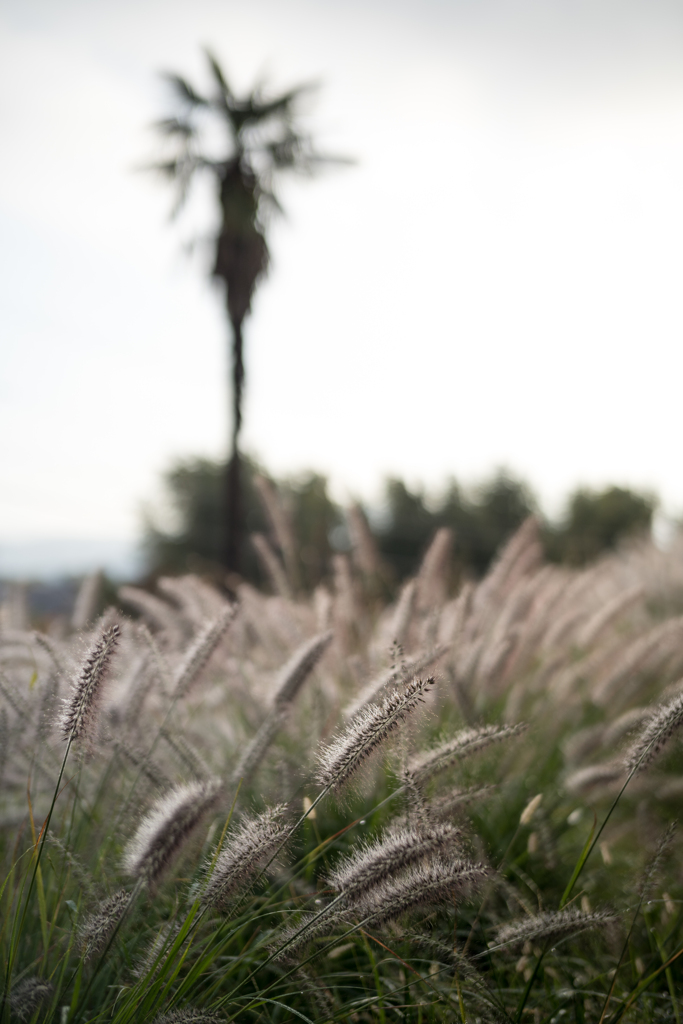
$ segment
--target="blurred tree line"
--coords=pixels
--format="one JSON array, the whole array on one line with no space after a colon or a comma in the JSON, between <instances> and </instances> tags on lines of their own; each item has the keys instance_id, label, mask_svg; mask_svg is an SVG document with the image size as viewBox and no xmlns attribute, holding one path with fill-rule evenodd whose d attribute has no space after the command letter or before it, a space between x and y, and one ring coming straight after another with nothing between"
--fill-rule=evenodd
<instances>
[{"instance_id":1,"label":"blurred tree line","mask_svg":"<svg viewBox=\"0 0 683 1024\"><path fill-rule=\"evenodd\" d=\"M484 574L496 552L529 514L539 514L537 501L527 485L502 470L478 488L466 491L453 479L437 499L395 477L386 480L381 506L362 510L382 562L382 581L388 590L415 571L428 544L438 527L450 527L454 534L453 567L456 577L478 577ZM310 589L328 576L333 554L350 550L349 517L329 495L326 478L313 472L273 482L253 460L243 459L242 479L246 532L253 540L243 545L241 576L261 587L269 584L259 537L285 562L289 576L299 588ZM177 463L165 475L164 482L174 527L164 531L149 517L146 526L146 545L150 576L192 571L222 579L221 555L224 542L224 465L202 458ZM599 492L580 489L570 496L564 516L558 524L543 523L543 536L548 559L579 567L615 546L627 535L649 531L656 502L652 496L613 486Z\"/></svg>"}]
</instances>

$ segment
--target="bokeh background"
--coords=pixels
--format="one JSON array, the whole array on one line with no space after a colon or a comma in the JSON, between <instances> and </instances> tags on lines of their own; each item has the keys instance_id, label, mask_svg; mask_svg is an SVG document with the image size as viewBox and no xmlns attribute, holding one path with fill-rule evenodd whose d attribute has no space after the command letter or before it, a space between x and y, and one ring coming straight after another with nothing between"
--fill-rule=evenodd
<instances>
[{"instance_id":1,"label":"bokeh background","mask_svg":"<svg viewBox=\"0 0 683 1024\"><path fill-rule=\"evenodd\" d=\"M203 88L209 84L202 46L218 54L237 92L262 79L276 90L317 79L322 88L301 113L321 149L354 157L357 165L282 185L280 196L288 216L270 224L271 274L259 289L246 331L247 365L244 447L277 478L313 469L327 477L335 501L362 500L381 517L384 478L394 476L437 497L451 475L468 487L503 467L530 485L548 517L560 517L569 491L612 484L660 496L659 529L683 510L680 436L683 228L683 7L667 0L481 0L344 0L115 0L3 0L0 4L0 283L2 499L0 503L0 576L76 573L102 565L119 577L136 574L145 513L172 527L162 485L163 474L181 458L224 459L228 440L228 335L222 295L208 280L211 232L218 222L210 187L198 188L179 222L170 225L171 191L143 168L160 155L151 123L169 112L170 96L158 72L176 70Z\"/></svg>"}]
</instances>

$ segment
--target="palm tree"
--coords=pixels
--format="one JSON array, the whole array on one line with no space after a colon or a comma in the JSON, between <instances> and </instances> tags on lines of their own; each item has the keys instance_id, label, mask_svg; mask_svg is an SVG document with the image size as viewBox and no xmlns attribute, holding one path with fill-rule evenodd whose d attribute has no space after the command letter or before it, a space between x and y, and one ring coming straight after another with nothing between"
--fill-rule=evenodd
<instances>
[{"instance_id":1,"label":"palm tree","mask_svg":"<svg viewBox=\"0 0 683 1024\"><path fill-rule=\"evenodd\" d=\"M232 337L232 421L231 454L226 466L225 495L226 509L223 560L227 570L239 570L243 527L241 493L240 438L244 376L243 347L243 323L250 310L255 288L267 271L269 259L265 230L270 213L282 211L273 187L281 171L310 172L331 159L315 153L310 136L296 126L295 113L298 100L312 86L302 85L269 100L257 86L243 99L235 97L217 60L207 52L214 89L209 96L200 95L184 78L174 74L166 75L178 105L177 115L158 122L156 127L174 148L172 158L152 165L178 184L178 198L173 215L182 207L192 182L200 172L206 172L215 180L220 208L220 227L216 237L212 276L224 282L227 311ZM218 127L218 156L211 155L209 133Z\"/></svg>"}]
</instances>

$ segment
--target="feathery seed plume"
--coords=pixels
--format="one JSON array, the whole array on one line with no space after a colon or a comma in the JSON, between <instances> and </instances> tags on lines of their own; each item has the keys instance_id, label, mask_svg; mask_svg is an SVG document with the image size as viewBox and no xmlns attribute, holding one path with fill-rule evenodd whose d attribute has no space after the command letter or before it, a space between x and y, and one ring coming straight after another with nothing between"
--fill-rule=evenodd
<instances>
[{"instance_id":1,"label":"feathery seed plume","mask_svg":"<svg viewBox=\"0 0 683 1024\"><path fill-rule=\"evenodd\" d=\"M286 707L293 701L306 679L320 659L332 640L333 634L330 630L312 638L297 649L281 671L275 687L274 703L276 707Z\"/></svg>"},{"instance_id":2,"label":"feathery seed plume","mask_svg":"<svg viewBox=\"0 0 683 1024\"><path fill-rule=\"evenodd\" d=\"M146 754L134 749L127 744L123 742L116 740L113 745L117 753L134 767L139 769L142 775L144 775L152 785L161 790L165 790L169 788L170 784L169 780L153 761Z\"/></svg>"},{"instance_id":3,"label":"feathery seed plume","mask_svg":"<svg viewBox=\"0 0 683 1024\"><path fill-rule=\"evenodd\" d=\"M291 705L302 686L329 645L334 635L330 630L312 638L299 647L282 669L276 682L272 708L247 747L231 775L231 783L237 783L240 779L248 780L260 764L272 742L284 724Z\"/></svg>"},{"instance_id":4,"label":"feathery seed plume","mask_svg":"<svg viewBox=\"0 0 683 1024\"><path fill-rule=\"evenodd\" d=\"M391 637L399 644L403 643L413 614L417 587L416 579L411 579L403 586L396 604L391 622Z\"/></svg>"},{"instance_id":5,"label":"feathery seed plume","mask_svg":"<svg viewBox=\"0 0 683 1024\"><path fill-rule=\"evenodd\" d=\"M28 703L18 691L16 686L12 682L1 670L0 673L0 691L19 717L26 720L30 715L30 708Z\"/></svg>"},{"instance_id":6,"label":"feathery seed plume","mask_svg":"<svg viewBox=\"0 0 683 1024\"><path fill-rule=\"evenodd\" d=\"M172 946L180 930L180 925L173 921L166 921L160 929L133 970L134 975L139 978L144 977L152 972L156 974L159 970L163 961L161 954Z\"/></svg>"},{"instance_id":7,"label":"feathery seed plume","mask_svg":"<svg viewBox=\"0 0 683 1024\"><path fill-rule=\"evenodd\" d=\"M62 852L72 874L84 891L94 898L95 894L95 886L93 877L89 871L77 856L72 853L62 840L50 833L47 835L47 842L54 846Z\"/></svg>"},{"instance_id":8,"label":"feathery seed plume","mask_svg":"<svg viewBox=\"0 0 683 1024\"><path fill-rule=\"evenodd\" d=\"M305 915L298 924L280 932L278 958L291 958L301 946L322 934L329 934L341 925L349 927L351 913L367 921L378 923L398 917L415 906L441 902L455 891L464 892L478 884L486 873L486 869L481 865L457 859L451 860L436 859L424 867L415 862L421 859L414 845L408 852L412 854L401 863L396 849L391 850L391 838L382 844L390 854L383 864L379 858L372 858L373 850L363 851L330 877L331 884L339 888L345 887L343 894L352 901L338 897L321 911ZM398 880L392 880L391 861L396 871L407 869ZM447 845L433 842L425 855ZM370 854L363 865L363 853Z\"/></svg>"},{"instance_id":9,"label":"feathery seed plume","mask_svg":"<svg viewBox=\"0 0 683 1024\"><path fill-rule=\"evenodd\" d=\"M168 603L140 588L124 585L117 590L119 599L139 611L151 625L155 626L175 639L181 635L180 618L177 611L172 608Z\"/></svg>"},{"instance_id":10,"label":"feathery seed plume","mask_svg":"<svg viewBox=\"0 0 683 1024\"><path fill-rule=\"evenodd\" d=\"M381 560L375 539L370 528L366 514L360 504L354 503L346 511L347 523L351 540L352 555L354 562L358 568L366 577L371 578L380 574L381 570Z\"/></svg>"},{"instance_id":11,"label":"feathery seed plume","mask_svg":"<svg viewBox=\"0 0 683 1024\"><path fill-rule=\"evenodd\" d=\"M287 715L285 710L274 708L264 720L258 731L249 743L240 760L230 776L230 784L235 785L241 780L248 781L259 766L275 737L285 723Z\"/></svg>"},{"instance_id":12,"label":"feathery seed plume","mask_svg":"<svg viewBox=\"0 0 683 1024\"><path fill-rule=\"evenodd\" d=\"M11 991L9 998L10 1007L15 1015L22 1021L28 1021L46 1000L53 994L54 987L51 982L35 977L28 977L19 982Z\"/></svg>"},{"instance_id":13,"label":"feathery seed plume","mask_svg":"<svg viewBox=\"0 0 683 1024\"><path fill-rule=\"evenodd\" d=\"M298 582L297 546L290 517L279 492L271 480L261 475L257 475L253 480L273 529L277 543L281 550L290 581L296 586Z\"/></svg>"},{"instance_id":14,"label":"feathery seed plume","mask_svg":"<svg viewBox=\"0 0 683 1024\"><path fill-rule=\"evenodd\" d=\"M151 675L152 679L156 676L158 682L161 686L163 693L170 693L173 686L171 671L168 664L147 624L141 621L137 626L137 634L148 647L152 657L152 664L155 670Z\"/></svg>"},{"instance_id":15,"label":"feathery seed plume","mask_svg":"<svg viewBox=\"0 0 683 1024\"><path fill-rule=\"evenodd\" d=\"M228 835L226 848L219 854L206 887L200 898L204 904L222 907L242 888L257 871L260 865L275 852L288 836L291 828L283 818L285 806L278 805L253 818L248 818L233 835Z\"/></svg>"},{"instance_id":16,"label":"feathery seed plume","mask_svg":"<svg viewBox=\"0 0 683 1024\"><path fill-rule=\"evenodd\" d=\"M362 708L378 699L383 691L387 690L392 684L400 686L409 681L413 676L418 675L437 661L450 650L450 644L442 644L430 651L421 653L413 658L406 660L401 656L398 662L365 685L357 696L343 711L344 718L349 720L355 717Z\"/></svg>"},{"instance_id":17,"label":"feathery seed plume","mask_svg":"<svg viewBox=\"0 0 683 1024\"><path fill-rule=\"evenodd\" d=\"M209 767L199 753L179 734L175 735L167 729L162 727L160 731L160 735L179 759L193 778L199 782L211 776Z\"/></svg>"},{"instance_id":18,"label":"feathery seed plume","mask_svg":"<svg viewBox=\"0 0 683 1024\"><path fill-rule=\"evenodd\" d=\"M381 705L372 705L362 710L347 728L345 732L321 751L318 758L317 780L323 785L339 788L353 776L370 754L380 746L408 715L424 702L424 696L434 684L434 676L425 680L415 679L401 691L397 690L384 699Z\"/></svg>"},{"instance_id":19,"label":"feathery seed plume","mask_svg":"<svg viewBox=\"0 0 683 1024\"><path fill-rule=\"evenodd\" d=\"M440 824L423 830L403 829L361 849L337 865L328 877L329 884L335 889L340 890L347 899L355 899L389 877L395 876L399 871L433 854L454 848L462 839L462 830L447 824Z\"/></svg>"},{"instance_id":20,"label":"feathery seed plume","mask_svg":"<svg viewBox=\"0 0 683 1024\"><path fill-rule=\"evenodd\" d=\"M394 881L387 881L368 892L359 902L356 913L372 923L381 923L398 917L415 907L442 902L451 898L453 893L466 894L479 886L488 873L487 868L482 864L459 859L449 860L438 859L425 866L412 867L406 874Z\"/></svg>"},{"instance_id":21,"label":"feathery seed plume","mask_svg":"<svg viewBox=\"0 0 683 1024\"><path fill-rule=\"evenodd\" d=\"M654 856L647 866L638 888L639 893L641 900L645 901L649 899L653 893L661 866L667 851L674 839L677 829L677 822L673 821L661 835Z\"/></svg>"},{"instance_id":22,"label":"feathery seed plume","mask_svg":"<svg viewBox=\"0 0 683 1024\"><path fill-rule=\"evenodd\" d=\"M455 790L449 794L430 801L429 808L430 814L438 818L443 818L456 812L460 809L470 804L490 797L499 787L495 784L488 784L481 786L474 786L461 791Z\"/></svg>"},{"instance_id":23,"label":"feathery seed plume","mask_svg":"<svg viewBox=\"0 0 683 1024\"><path fill-rule=\"evenodd\" d=\"M101 569L84 578L79 589L74 606L71 622L72 630L82 630L90 623L94 622L97 614L97 608L100 598L104 577Z\"/></svg>"},{"instance_id":24,"label":"feathery seed plume","mask_svg":"<svg viewBox=\"0 0 683 1024\"><path fill-rule=\"evenodd\" d=\"M34 631L32 635L33 640L49 655L61 678L66 678L69 673L68 667L56 642L49 636L38 631Z\"/></svg>"},{"instance_id":25,"label":"feathery seed plume","mask_svg":"<svg viewBox=\"0 0 683 1024\"><path fill-rule=\"evenodd\" d=\"M179 786L155 802L150 811L142 820L135 835L130 841L124 852L123 869L128 875L144 879L148 885L153 885L176 856L216 799L220 789L220 782L216 779Z\"/></svg>"},{"instance_id":26,"label":"feathery seed plume","mask_svg":"<svg viewBox=\"0 0 683 1024\"><path fill-rule=\"evenodd\" d=\"M556 940L606 925L617 918L616 913L605 911L587 913L571 908L556 912L546 912L502 926L497 933L497 945L517 945L537 939L549 939Z\"/></svg>"},{"instance_id":27,"label":"feathery seed plume","mask_svg":"<svg viewBox=\"0 0 683 1024\"><path fill-rule=\"evenodd\" d=\"M485 748L493 743L520 735L528 727L524 722L516 725L490 726L475 728L467 728L460 731L451 739L433 749L422 752L409 760L405 773L416 783L422 783L436 774L447 769L457 762Z\"/></svg>"},{"instance_id":28,"label":"feathery seed plume","mask_svg":"<svg viewBox=\"0 0 683 1024\"><path fill-rule=\"evenodd\" d=\"M83 738L92 738L103 693L102 686L112 655L120 636L120 627L115 624L103 632L88 654L79 675L72 688L70 696L66 699L61 719L62 732L66 740L77 740Z\"/></svg>"},{"instance_id":29,"label":"feathery seed plume","mask_svg":"<svg viewBox=\"0 0 683 1024\"><path fill-rule=\"evenodd\" d=\"M237 604L232 604L214 619L207 623L190 646L177 671L174 682L174 691L177 696L184 696L196 680L211 656L225 632L234 619L237 612Z\"/></svg>"},{"instance_id":30,"label":"feathery seed plume","mask_svg":"<svg viewBox=\"0 0 683 1024\"><path fill-rule=\"evenodd\" d=\"M683 724L683 693L668 703L660 705L658 709L650 719L638 738L631 748L625 760L625 766L627 771L636 773L645 769L655 760L671 737Z\"/></svg>"},{"instance_id":31,"label":"feathery seed plume","mask_svg":"<svg viewBox=\"0 0 683 1024\"><path fill-rule=\"evenodd\" d=\"M117 925L122 918L129 903L130 895L126 890L121 889L102 902L97 911L87 918L80 931L80 938L83 960L87 960L103 951L109 938Z\"/></svg>"}]
</instances>

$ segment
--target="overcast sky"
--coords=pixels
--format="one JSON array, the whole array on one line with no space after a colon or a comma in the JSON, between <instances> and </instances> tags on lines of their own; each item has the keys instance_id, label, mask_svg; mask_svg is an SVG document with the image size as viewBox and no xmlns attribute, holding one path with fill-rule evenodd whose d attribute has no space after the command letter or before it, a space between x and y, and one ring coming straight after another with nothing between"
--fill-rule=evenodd
<instances>
[{"instance_id":1,"label":"overcast sky","mask_svg":"<svg viewBox=\"0 0 683 1024\"><path fill-rule=\"evenodd\" d=\"M357 157L357 166L285 185L280 192L289 217L271 225L272 268L248 324L244 445L276 475L312 467L330 475L336 497L376 497L388 472L434 487L451 474L467 484L504 465L528 480L552 512L574 485L612 482L657 490L670 512L683 512L680 423L683 370L683 6L662 0L391 0L97 0L0 0L0 347L1 541L70 537L134 538L139 531L142 504L158 501L160 474L180 455L225 456L228 435L227 334L220 294L207 283L208 248L187 259L182 245L215 225L210 190L200 188L180 222L168 223L172 194L159 179L135 170L157 153L150 123L170 110L158 71L179 70L202 88L208 84L202 46L213 48L238 91L264 76L275 90L315 78L324 84L306 117L322 148Z\"/></svg>"}]
</instances>

